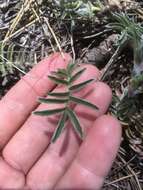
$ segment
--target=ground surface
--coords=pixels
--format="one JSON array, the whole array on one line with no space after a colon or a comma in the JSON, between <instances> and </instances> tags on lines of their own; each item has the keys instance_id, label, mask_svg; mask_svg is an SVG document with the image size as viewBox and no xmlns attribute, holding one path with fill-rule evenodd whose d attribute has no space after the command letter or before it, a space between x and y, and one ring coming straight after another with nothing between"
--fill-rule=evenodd
<instances>
[{"instance_id":1,"label":"ground surface","mask_svg":"<svg viewBox=\"0 0 143 190\"><path fill-rule=\"evenodd\" d=\"M36 64L40 60L44 57L55 51L63 51L71 53L74 59L79 62L83 62L95 65L102 70L103 77L100 79L109 84L113 91L113 101L109 111L112 114L116 115L121 121L123 125L123 141L116 161L111 172L106 181L103 189L108 189L135 190L139 190L143 189L143 111L143 105L142 101L143 97L143 93L137 93L136 95L129 98L124 95L126 89L132 76L133 64L133 51L131 47L127 46L120 51L113 59L118 47L116 43L119 33L106 27L111 21L111 12L125 13L129 15L133 15L136 19L138 23L142 24L143 18L143 8L142 1L133 1L127 0L121 1L115 0L105 1L101 1L102 4L96 13L89 15L75 15L67 5L61 8L55 1L39 1L35 2L31 0L27 1L17 0L6 1L2 0L0 4L0 28L1 32L0 41L0 54L1 58L0 71L0 99L20 78L20 77Z\"/></svg>"}]
</instances>

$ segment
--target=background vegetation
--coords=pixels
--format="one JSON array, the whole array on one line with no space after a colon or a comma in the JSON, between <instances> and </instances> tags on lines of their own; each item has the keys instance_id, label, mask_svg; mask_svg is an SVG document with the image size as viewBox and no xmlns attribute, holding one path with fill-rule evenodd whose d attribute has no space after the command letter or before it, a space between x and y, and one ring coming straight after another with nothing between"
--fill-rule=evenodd
<instances>
[{"instance_id":1,"label":"background vegetation","mask_svg":"<svg viewBox=\"0 0 143 190\"><path fill-rule=\"evenodd\" d=\"M105 182L103 189L117 190L139 190L143 189L143 100L143 91L142 87L143 77L143 29L142 25L143 21L143 4L141 0L96 0L92 1L84 0L41 0L37 1L29 0L2 0L0 6L0 29L1 33L0 38L0 98L6 93L8 89L12 87L19 78L26 73L40 60L51 53L57 51L65 51L71 53L73 59L80 63L83 62L97 66L102 72L101 80L109 84L113 92L113 101L109 110L110 114L116 115L120 120L123 126L123 138L120 150L111 172Z\"/></svg>"}]
</instances>

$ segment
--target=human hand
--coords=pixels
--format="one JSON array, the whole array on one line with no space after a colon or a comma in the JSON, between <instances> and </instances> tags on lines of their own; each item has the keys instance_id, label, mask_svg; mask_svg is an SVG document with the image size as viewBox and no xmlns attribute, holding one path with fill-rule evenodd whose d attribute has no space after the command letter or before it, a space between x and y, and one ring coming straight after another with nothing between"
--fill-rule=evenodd
<instances>
[{"instance_id":1,"label":"human hand","mask_svg":"<svg viewBox=\"0 0 143 190\"><path fill-rule=\"evenodd\" d=\"M65 54L65 60L57 53L52 55L38 64L11 89L0 102L0 147L1 151L0 164L0 189L4 189L8 188L15 189L30 189L34 190L63 189L83 189L87 190L94 189L100 189L111 167L120 144L121 134L121 128L119 122L111 116L107 115L103 115L106 111L111 101L112 95L110 88L105 84L101 82L96 82L88 86L77 94L84 97L99 107L99 111L96 112L80 105L78 105L74 108L78 114L81 122L84 124L84 129L86 132L86 136L83 142L79 141L79 140L70 126L68 122L69 127L65 129L59 138L55 143L50 144L51 135L55 128L55 124L46 117L42 117L31 114L34 109L42 110L48 106L46 105L38 105L37 96L43 96L49 91L54 88L54 84L49 80L47 76L52 71L65 66L68 62L70 58L69 55ZM84 74L80 77L80 81L82 81L96 77L98 78L100 74L98 70L91 65L86 65L87 69ZM54 89L60 92L62 87ZM57 116L54 120L57 121Z\"/></svg>"}]
</instances>

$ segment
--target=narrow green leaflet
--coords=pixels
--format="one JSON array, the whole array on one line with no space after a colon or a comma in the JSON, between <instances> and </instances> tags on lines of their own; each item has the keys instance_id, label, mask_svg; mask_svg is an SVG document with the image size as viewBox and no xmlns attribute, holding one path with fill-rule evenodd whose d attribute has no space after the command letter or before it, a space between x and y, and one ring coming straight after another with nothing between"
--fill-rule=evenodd
<instances>
[{"instance_id":1,"label":"narrow green leaflet","mask_svg":"<svg viewBox=\"0 0 143 190\"><path fill-rule=\"evenodd\" d=\"M49 92L48 94L49 96L60 97L65 97L69 96L69 92Z\"/></svg>"},{"instance_id":2,"label":"narrow green leaflet","mask_svg":"<svg viewBox=\"0 0 143 190\"><path fill-rule=\"evenodd\" d=\"M76 91L81 89L85 87L85 86L93 81L94 81L94 79L90 79L86 81L72 86L69 88L71 91L75 91L76 89Z\"/></svg>"},{"instance_id":3,"label":"narrow green leaflet","mask_svg":"<svg viewBox=\"0 0 143 190\"><path fill-rule=\"evenodd\" d=\"M57 76L62 77L67 77L67 71L64 69L58 69L58 71L56 73Z\"/></svg>"},{"instance_id":4,"label":"narrow green leaflet","mask_svg":"<svg viewBox=\"0 0 143 190\"><path fill-rule=\"evenodd\" d=\"M62 103L66 103L69 99L68 98L64 99L58 99L44 98L39 98L39 102L44 103L60 103L58 104Z\"/></svg>"},{"instance_id":5,"label":"narrow green leaflet","mask_svg":"<svg viewBox=\"0 0 143 190\"><path fill-rule=\"evenodd\" d=\"M62 79L52 76L49 75L48 78L55 82L57 84L62 84L67 85L68 83L66 80Z\"/></svg>"},{"instance_id":6,"label":"narrow green leaflet","mask_svg":"<svg viewBox=\"0 0 143 190\"><path fill-rule=\"evenodd\" d=\"M76 73L72 76L70 81L71 83L75 81L76 79L80 77L82 73L87 69L85 68L82 69Z\"/></svg>"},{"instance_id":7,"label":"narrow green leaflet","mask_svg":"<svg viewBox=\"0 0 143 190\"><path fill-rule=\"evenodd\" d=\"M60 77L67 77L67 73L66 69L59 69L56 71L52 71L52 75L53 74Z\"/></svg>"},{"instance_id":8,"label":"narrow green leaflet","mask_svg":"<svg viewBox=\"0 0 143 190\"><path fill-rule=\"evenodd\" d=\"M83 133L82 129L80 125L80 122L79 122L75 112L74 112L69 108L67 108L66 111L71 122L76 132L81 139L83 139Z\"/></svg>"},{"instance_id":9,"label":"narrow green leaflet","mask_svg":"<svg viewBox=\"0 0 143 190\"><path fill-rule=\"evenodd\" d=\"M74 63L71 63L67 65L67 72L69 76L71 75L74 70L78 65Z\"/></svg>"},{"instance_id":10,"label":"narrow green leaflet","mask_svg":"<svg viewBox=\"0 0 143 190\"><path fill-rule=\"evenodd\" d=\"M36 115L47 116L59 113L64 111L65 109L66 108L61 108L59 109L55 109L51 110L53 109L49 110L38 111L32 112Z\"/></svg>"},{"instance_id":11,"label":"narrow green leaflet","mask_svg":"<svg viewBox=\"0 0 143 190\"><path fill-rule=\"evenodd\" d=\"M75 96L70 96L70 100L74 102L75 103L81 104L94 109L97 110L99 110L99 108L95 105L87 101L80 98L74 97Z\"/></svg>"},{"instance_id":12,"label":"narrow green leaflet","mask_svg":"<svg viewBox=\"0 0 143 190\"><path fill-rule=\"evenodd\" d=\"M68 113L64 112L61 117L61 119L60 119L57 127L52 137L51 141L54 142L56 141L62 132L64 128L67 116L67 114Z\"/></svg>"}]
</instances>

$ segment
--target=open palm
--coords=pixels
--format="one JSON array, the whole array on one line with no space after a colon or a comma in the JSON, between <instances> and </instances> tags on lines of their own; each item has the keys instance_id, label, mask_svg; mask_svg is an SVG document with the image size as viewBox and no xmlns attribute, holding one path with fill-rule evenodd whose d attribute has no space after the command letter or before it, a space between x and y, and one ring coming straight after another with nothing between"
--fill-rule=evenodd
<instances>
[{"instance_id":1,"label":"open palm","mask_svg":"<svg viewBox=\"0 0 143 190\"><path fill-rule=\"evenodd\" d=\"M69 55L64 54L65 58L64 60L59 53L55 53L39 63L7 93L0 102L0 147L1 151L0 164L0 189L10 188L21 189L45 190L52 189L100 189L106 176L108 173L115 158L120 143L121 135L121 128L119 122L111 116L103 115L106 111L111 101L112 95L110 88L105 84L101 82L96 82L88 86L76 94L79 96L85 98L99 107L98 111L91 110L81 105L78 105L74 108L79 117L85 132L85 139L82 143L76 135L71 126L70 122L58 140L54 143L50 143L51 136L55 128L58 117L42 117L31 114L32 111L37 110L43 110L48 106L48 110L53 105L40 105L37 101L37 96L44 96L49 90L60 91L62 87L55 87L53 83L48 79L47 75L58 68L64 68L70 59ZM95 77L98 78L100 74L96 68L90 65L86 65L87 69L85 73L80 77L79 82ZM60 105L55 105L55 108Z\"/></svg>"}]
</instances>

